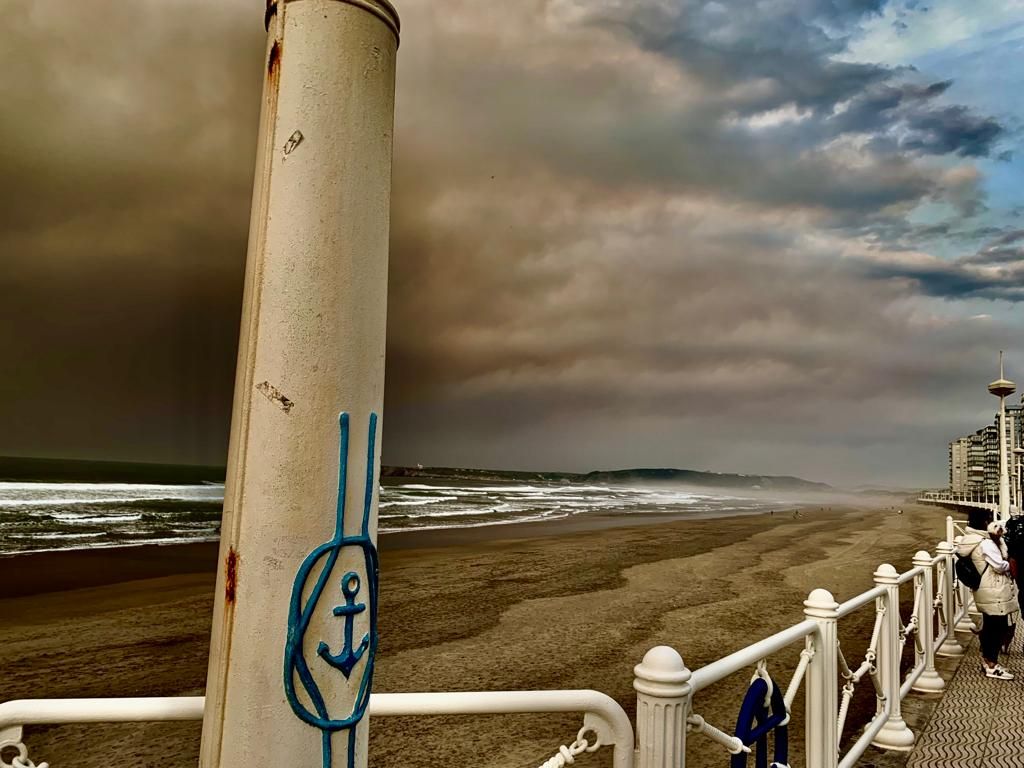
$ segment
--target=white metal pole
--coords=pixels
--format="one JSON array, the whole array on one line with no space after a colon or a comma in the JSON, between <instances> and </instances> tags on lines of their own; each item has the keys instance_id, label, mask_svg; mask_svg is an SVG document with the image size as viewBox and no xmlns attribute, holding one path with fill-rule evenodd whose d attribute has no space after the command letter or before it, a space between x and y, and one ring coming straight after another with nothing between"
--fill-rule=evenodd
<instances>
[{"instance_id":1,"label":"white metal pole","mask_svg":"<svg viewBox=\"0 0 1024 768\"><path fill-rule=\"evenodd\" d=\"M384 372L387 271L397 15L387 0L273 0L268 4L266 63L236 382L200 764L204 768L250 768L257 765L365 766L368 730L364 716L372 682L377 603L376 510Z\"/></svg>"},{"instance_id":2,"label":"white metal pole","mask_svg":"<svg viewBox=\"0 0 1024 768\"><path fill-rule=\"evenodd\" d=\"M1010 500L1009 467L1007 455L1005 397L999 396L999 443L1000 477L998 508L999 521L1004 521L1009 518Z\"/></svg>"},{"instance_id":3,"label":"white metal pole","mask_svg":"<svg viewBox=\"0 0 1024 768\"><path fill-rule=\"evenodd\" d=\"M934 608L935 592L933 584L933 574L932 557L927 551L918 551L912 560L914 567L922 567L921 582L921 595L917 602L918 636L920 650L915 646L915 658L918 662L923 657L924 669L912 686L912 690L924 692L939 692L945 688L945 683L936 670L934 660L934 620L935 613Z\"/></svg>"},{"instance_id":4,"label":"white metal pole","mask_svg":"<svg viewBox=\"0 0 1024 768\"><path fill-rule=\"evenodd\" d=\"M685 768L686 742L686 718L689 712L692 693L690 682L691 674L678 652L667 646L657 646L648 651L640 664L636 665L634 687L637 692L637 768Z\"/></svg>"},{"instance_id":5,"label":"white metal pole","mask_svg":"<svg viewBox=\"0 0 1024 768\"><path fill-rule=\"evenodd\" d=\"M818 622L818 629L814 637L814 654L808 665L805 680L805 758L807 768L836 768L838 764L838 638L837 629L839 605L829 591L815 588L804 602L806 616Z\"/></svg>"},{"instance_id":6,"label":"white metal pole","mask_svg":"<svg viewBox=\"0 0 1024 768\"><path fill-rule=\"evenodd\" d=\"M944 610L946 637L935 653L940 656L960 656L964 654L964 649L960 644L955 634L957 626L957 614L958 604L954 584L954 558L955 548L950 539L939 543L937 547L938 554L942 555L944 564L940 586Z\"/></svg>"},{"instance_id":7,"label":"white metal pole","mask_svg":"<svg viewBox=\"0 0 1024 768\"><path fill-rule=\"evenodd\" d=\"M879 643L878 663L883 689L890 704L890 713L887 721L871 743L875 746L884 749L909 752L916 738L903 719L901 713L901 699L900 664L903 648L899 638L901 623L899 608L899 574L891 564L882 564L874 574L874 584L886 587L885 608L886 612ZM879 710L883 707L880 701Z\"/></svg>"},{"instance_id":8,"label":"white metal pole","mask_svg":"<svg viewBox=\"0 0 1024 768\"><path fill-rule=\"evenodd\" d=\"M1024 459L1018 457L1017 464L1017 514L1024 514Z\"/></svg>"},{"instance_id":9,"label":"white metal pole","mask_svg":"<svg viewBox=\"0 0 1024 768\"><path fill-rule=\"evenodd\" d=\"M1018 447L1013 450L1016 461L1017 507L1017 514L1024 514L1024 448ZM1021 415L1024 416L1024 410Z\"/></svg>"},{"instance_id":10,"label":"white metal pole","mask_svg":"<svg viewBox=\"0 0 1024 768\"><path fill-rule=\"evenodd\" d=\"M1013 489L1014 499L1014 505L1013 514L1020 514L1022 501L1021 499L1020 480L1020 461L1015 457L1012 463L1013 467L1012 480L1011 484Z\"/></svg>"}]
</instances>

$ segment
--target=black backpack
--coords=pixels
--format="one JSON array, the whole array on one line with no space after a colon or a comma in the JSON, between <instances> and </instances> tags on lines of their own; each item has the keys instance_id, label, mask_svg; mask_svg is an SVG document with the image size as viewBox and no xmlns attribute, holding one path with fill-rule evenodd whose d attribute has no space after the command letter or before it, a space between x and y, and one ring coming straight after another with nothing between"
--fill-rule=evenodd
<instances>
[{"instance_id":1,"label":"black backpack","mask_svg":"<svg viewBox=\"0 0 1024 768\"><path fill-rule=\"evenodd\" d=\"M954 567L958 580L963 584L973 591L975 591L980 587L982 575L988 568L987 562L985 568L981 573L979 573L970 555L965 556L957 556Z\"/></svg>"}]
</instances>

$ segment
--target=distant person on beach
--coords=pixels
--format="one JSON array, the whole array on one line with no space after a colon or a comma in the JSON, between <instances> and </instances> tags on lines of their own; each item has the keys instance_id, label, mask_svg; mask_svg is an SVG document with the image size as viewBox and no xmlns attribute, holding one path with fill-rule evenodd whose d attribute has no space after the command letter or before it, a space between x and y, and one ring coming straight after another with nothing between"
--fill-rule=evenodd
<instances>
[{"instance_id":1,"label":"distant person on beach","mask_svg":"<svg viewBox=\"0 0 1024 768\"><path fill-rule=\"evenodd\" d=\"M1019 612L1016 586L1010 575L1010 565L1006 558L1005 545L1002 541L1003 528L1001 524L989 521L990 515L984 510L972 510L968 527L958 546L957 556L970 558L981 577L979 587L973 592L976 605L983 617L980 638L984 674L988 677L1011 681L1015 677L998 662L998 656L1006 641L1011 621L1016 622Z\"/></svg>"}]
</instances>

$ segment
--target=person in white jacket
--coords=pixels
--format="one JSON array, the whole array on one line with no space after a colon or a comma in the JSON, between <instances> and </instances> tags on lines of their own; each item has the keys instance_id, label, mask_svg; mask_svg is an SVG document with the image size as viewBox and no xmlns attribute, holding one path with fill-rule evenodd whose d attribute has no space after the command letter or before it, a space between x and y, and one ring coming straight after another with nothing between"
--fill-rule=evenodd
<instances>
[{"instance_id":1,"label":"person in white jacket","mask_svg":"<svg viewBox=\"0 0 1024 768\"><path fill-rule=\"evenodd\" d=\"M961 538L958 547L958 556L970 558L981 576L980 586L973 592L976 605L983 616L980 638L984 674L989 677L1011 681L1014 676L998 663L998 655L1008 631L1010 621L1016 621L1019 611L1016 586L1010 574L1010 565L1006 557L1005 546L1002 542L1003 526L996 521L987 525L984 531L969 527Z\"/></svg>"}]
</instances>

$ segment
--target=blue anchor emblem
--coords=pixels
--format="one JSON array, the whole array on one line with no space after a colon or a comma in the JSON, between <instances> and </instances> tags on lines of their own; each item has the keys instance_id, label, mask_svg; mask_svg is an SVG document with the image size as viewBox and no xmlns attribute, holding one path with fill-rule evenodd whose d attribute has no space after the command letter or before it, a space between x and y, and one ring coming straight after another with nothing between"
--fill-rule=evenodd
<instances>
[{"instance_id":1,"label":"blue anchor emblem","mask_svg":"<svg viewBox=\"0 0 1024 768\"><path fill-rule=\"evenodd\" d=\"M334 537L310 552L298 569L291 593L284 658L284 687L287 700L298 718L321 731L323 768L332 768L332 734L347 730L348 742L348 768L354 768L356 743L356 726L364 716L368 705L378 638L377 627L378 556L369 532L369 523L376 476L374 464L377 426L377 414L370 413L364 500L361 529L357 535L344 536L344 522L349 434L349 415L343 412L340 416L340 457L339 484ZM343 619L343 644L339 653L332 653L329 643L320 640L313 659L305 658L304 640L313 617L320 614L319 603L343 551L362 563L366 589L365 602L357 602L363 583L357 570L348 570L339 581L345 604L332 607L333 616ZM333 715L313 673L318 668L321 678L324 670L322 663L341 672L350 683L357 667L361 665L355 697L348 711L341 716ZM357 617L367 623L367 629L358 646L354 646ZM304 691L308 704L299 698L297 686ZM309 581L314 582L308 596L304 597Z\"/></svg>"},{"instance_id":2,"label":"blue anchor emblem","mask_svg":"<svg viewBox=\"0 0 1024 768\"><path fill-rule=\"evenodd\" d=\"M365 611L366 605L355 603L355 597L359 590L360 583L358 574L350 571L343 577L341 589L345 598L345 605L333 608L334 616L344 616L344 645L342 651L337 654L331 654L328 643L321 641L316 652L329 664L342 671L347 680L350 676L352 669L362 657L369 645L370 639L369 635L364 635L359 648L352 651L354 616Z\"/></svg>"}]
</instances>

